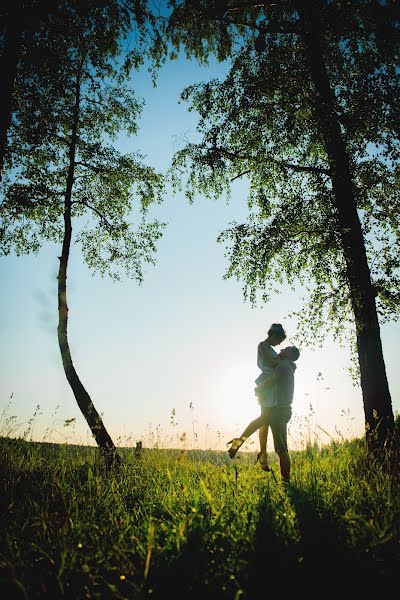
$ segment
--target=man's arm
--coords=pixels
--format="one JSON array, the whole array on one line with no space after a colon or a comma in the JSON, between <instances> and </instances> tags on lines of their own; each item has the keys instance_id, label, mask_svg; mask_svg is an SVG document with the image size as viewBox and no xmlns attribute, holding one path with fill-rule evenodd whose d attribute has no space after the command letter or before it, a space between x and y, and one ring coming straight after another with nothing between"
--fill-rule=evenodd
<instances>
[{"instance_id":1,"label":"man's arm","mask_svg":"<svg viewBox=\"0 0 400 600\"><path fill-rule=\"evenodd\" d=\"M268 377L267 377L260 382L257 386L257 391L259 391L265 388L271 387L278 379L279 377L279 373L275 372Z\"/></svg>"},{"instance_id":2,"label":"man's arm","mask_svg":"<svg viewBox=\"0 0 400 600\"><path fill-rule=\"evenodd\" d=\"M258 385L256 389L258 391L262 389L270 387L281 379L284 378L288 368L287 361L279 359L279 363L272 374L261 381Z\"/></svg>"}]
</instances>

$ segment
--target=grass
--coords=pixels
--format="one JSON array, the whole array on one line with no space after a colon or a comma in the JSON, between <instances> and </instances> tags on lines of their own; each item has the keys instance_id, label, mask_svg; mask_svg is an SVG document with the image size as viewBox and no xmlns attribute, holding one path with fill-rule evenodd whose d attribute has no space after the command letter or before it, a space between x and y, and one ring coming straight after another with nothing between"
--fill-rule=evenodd
<instances>
[{"instance_id":1,"label":"grass","mask_svg":"<svg viewBox=\"0 0 400 600\"><path fill-rule=\"evenodd\" d=\"M292 482L288 487L282 486L276 461L272 473L264 473L254 464L254 455L243 453L233 462L222 452L187 452L146 448L138 458L134 449L123 449L123 466L113 473L105 472L96 448L28 442L21 439L0 438L1 488L1 518L0 583L4 598L117 598L254 599L278 592L307 590L309 595L361 590L364 583L368 591L389 589L390 583L397 580L400 555L400 508L399 477L385 461L368 461L362 441L334 442L322 449L314 446L292 453Z\"/></svg>"}]
</instances>

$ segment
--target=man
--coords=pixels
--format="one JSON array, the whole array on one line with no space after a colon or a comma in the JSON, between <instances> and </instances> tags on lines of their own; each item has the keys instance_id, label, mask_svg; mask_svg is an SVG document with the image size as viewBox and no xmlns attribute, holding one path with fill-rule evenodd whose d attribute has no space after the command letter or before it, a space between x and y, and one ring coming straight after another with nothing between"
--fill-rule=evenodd
<instances>
[{"instance_id":1,"label":"man","mask_svg":"<svg viewBox=\"0 0 400 600\"><path fill-rule=\"evenodd\" d=\"M262 399L265 395L265 390L275 385L275 406L264 406L260 400L261 415L250 423L239 438L235 438L230 441L232 445L228 452L233 459L240 447L246 440L250 436L262 426L266 426L266 434L270 426L274 440L274 448L279 456L282 479L287 483L290 479L290 459L287 444L287 425L291 417L292 412L291 408L294 394L294 373L296 369L295 361L299 358L301 352L294 346L290 346L281 350L279 354L279 362L270 377L263 377L255 389L257 397ZM258 457L263 454L266 456L267 435L265 435L265 443ZM263 470L269 470L267 464L260 459Z\"/></svg>"},{"instance_id":2,"label":"man","mask_svg":"<svg viewBox=\"0 0 400 600\"><path fill-rule=\"evenodd\" d=\"M286 338L286 333L280 323L273 323L269 329L267 337L264 341L260 342L257 349L257 364L261 371L255 382L258 384L270 376L274 371L280 360L278 354L273 347L281 344ZM260 451L257 456L257 461L259 461L263 470L269 471L267 455L266 449L268 432L268 427L264 425L259 428ZM273 385L269 387L263 387L258 399L260 406L266 408L275 405L276 401L275 394L275 390L276 386Z\"/></svg>"},{"instance_id":3,"label":"man","mask_svg":"<svg viewBox=\"0 0 400 600\"><path fill-rule=\"evenodd\" d=\"M274 443L274 447L279 457L280 463L280 469L283 480L287 482L290 480L290 470L291 466L287 443L287 426L292 414L292 404L294 392L294 375L296 368L295 361L299 358L300 354L299 350L294 346L290 346L283 349L279 354L280 362L274 370L273 374L258 385L256 389L256 394L262 393L265 388L270 388L275 385L275 392L276 404L265 409L266 424L260 432L260 452L258 456L261 464L264 469L261 457L267 454L266 449L267 445L268 427L270 427L273 435Z\"/></svg>"}]
</instances>

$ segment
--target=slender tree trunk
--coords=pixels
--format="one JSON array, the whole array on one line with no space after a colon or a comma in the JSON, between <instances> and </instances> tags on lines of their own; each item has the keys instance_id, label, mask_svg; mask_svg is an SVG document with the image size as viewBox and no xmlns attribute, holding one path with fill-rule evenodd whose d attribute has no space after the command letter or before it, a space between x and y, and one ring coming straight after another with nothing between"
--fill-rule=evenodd
<instances>
[{"instance_id":1,"label":"slender tree trunk","mask_svg":"<svg viewBox=\"0 0 400 600\"><path fill-rule=\"evenodd\" d=\"M88 424L97 443L104 455L109 466L119 459L115 446L102 421L88 393L79 378L73 364L68 341L68 328L67 279L67 272L72 233L71 207L72 203L72 191L74 180L75 158L80 102L80 79L78 74L76 84L76 93L72 132L69 153L69 166L65 196L64 227L64 236L58 276L58 308L59 312L58 333L59 344L65 373L80 409Z\"/></svg>"},{"instance_id":2,"label":"slender tree trunk","mask_svg":"<svg viewBox=\"0 0 400 600\"><path fill-rule=\"evenodd\" d=\"M3 50L1 58L1 62L0 73L2 85L1 100L0 123L0 182L2 177L3 169L7 151L7 135L11 124L15 83L18 63L21 55L21 42L23 13L22 8L23 4L22 0L14 0L10 5L7 16Z\"/></svg>"},{"instance_id":3,"label":"slender tree trunk","mask_svg":"<svg viewBox=\"0 0 400 600\"><path fill-rule=\"evenodd\" d=\"M324 140L332 175L332 184L346 267L352 307L355 319L357 344L365 418L367 443L369 449L382 448L391 437L394 429L394 419L382 348L375 298L376 294L371 279L364 239L356 204L356 197L347 149L341 130L335 106L334 94L331 88L324 58L324 50L321 35L321 24L318 4L314 2L306 3L298 1L298 9L303 21L303 39L310 72L315 88L315 114L319 122Z\"/></svg>"}]
</instances>

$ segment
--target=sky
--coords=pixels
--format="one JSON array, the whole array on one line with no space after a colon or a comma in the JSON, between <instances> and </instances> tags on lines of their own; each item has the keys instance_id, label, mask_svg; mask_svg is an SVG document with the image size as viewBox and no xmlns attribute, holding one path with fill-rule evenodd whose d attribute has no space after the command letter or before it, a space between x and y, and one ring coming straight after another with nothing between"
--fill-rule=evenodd
<instances>
[{"instance_id":1,"label":"sky","mask_svg":"<svg viewBox=\"0 0 400 600\"><path fill-rule=\"evenodd\" d=\"M198 195L191 206L182 193L166 192L163 204L152 208L149 215L168 223L158 248L156 265L146 267L142 286L127 278L118 283L92 274L82 261L78 244L72 248L68 277L69 341L76 369L116 445L129 446L142 439L144 446L226 449L226 443L260 413L252 388L259 372L256 362L257 344L264 339L271 322L282 322L290 339L297 334L297 322L288 315L301 306L302 289L285 289L265 304L254 307L244 302L240 282L222 279L228 265L223 245L217 243L217 237L232 221L245 222L247 213L247 181L238 180L233 183L231 200L210 201ZM37 255L0 257L0 434L63 443L95 443L65 378L57 341L57 273L60 248L47 242ZM364 419L361 389L353 384L349 371L350 361L349 348L340 347L327 335L323 347L300 347L301 355L297 363L293 415L289 429L289 445L300 449L308 439L321 443L363 435ZM146 162L165 173L184 138L195 138L197 117L178 99L184 86L225 74L227 67L213 62L207 68L182 58L166 64L160 71L155 89L145 68L132 76L132 86L146 102L137 137L120 139L121 148L126 151L139 150L148 157ZM380 328L394 412L400 409L400 374L397 367L400 323L387 323ZM257 440L255 434L243 448L254 451Z\"/></svg>"}]
</instances>

